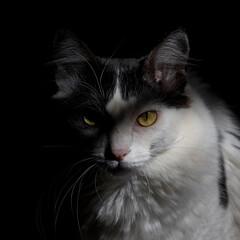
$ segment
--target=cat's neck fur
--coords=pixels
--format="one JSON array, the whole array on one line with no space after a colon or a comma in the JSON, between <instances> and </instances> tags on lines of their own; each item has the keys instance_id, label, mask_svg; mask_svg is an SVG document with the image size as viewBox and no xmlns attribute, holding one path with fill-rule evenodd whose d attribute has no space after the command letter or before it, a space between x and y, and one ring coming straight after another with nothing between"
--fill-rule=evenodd
<instances>
[{"instance_id":1,"label":"cat's neck fur","mask_svg":"<svg viewBox=\"0 0 240 240\"><path fill-rule=\"evenodd\" d=\"M225 240L224 229L222 229L222 222L225 222L224 215L224 210L218 211L216 202L218 201L217 195L210 191L205 191L199 186L195 184L199 189L199 195L190 198L188 191L179 195L177 190L170 183L160 183L159 179L145 178L145 176L140 177L136 177L127 182L122 188L117 188L115 191L107 193L100 203L98 210L98 218L103 225L100 224L100 239L111 239L118 236L118 239L147 239L151 240L160 239L168 240L195 239L220 239L218 233L222 232L223 239ZM219 229L215 228L217 235L212 236L211 227L211 222L214 226L217 218L219 222Z\"/></svg>"}]
</instances>

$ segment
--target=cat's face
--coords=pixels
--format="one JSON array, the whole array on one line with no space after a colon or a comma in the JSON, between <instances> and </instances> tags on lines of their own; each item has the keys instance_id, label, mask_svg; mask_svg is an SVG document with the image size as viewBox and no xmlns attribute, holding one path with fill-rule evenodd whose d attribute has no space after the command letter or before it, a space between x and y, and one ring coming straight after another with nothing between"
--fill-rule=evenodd
<instances>
[{"instance_id":1,"label":"cat's face","mask_svg":"<svg viewBox=\"0 0 240 240\"><path fill-rule=\"evenodd\" d=\"M139 169L150 162L156 155L165 150L177 139L178 133L178 110L187 106L188 100L184 93L184 88L186 83L185 72L185 67L188 50L188 45L185 33L177 32L168 37L165 41L155 48L147 58L139 59L104 59L93 56L86 46L80 46L76 41L68 39L61 47L61 58L57 60L58 70L56 77L59 91L54 97L64 101L69 111L71 121L87 143L90 155L98 165L104 167L112 173L120 173Z\"/></svg>"},{"instance_id":2,"label":"cat's face","mask_svg":"<svg viewBox=\"0 0 240 240\"><path fill-rule=\"evenodd\" d=\"M113 119L114 123L108 135L103 136L102 141L98 142L96 146L97 152L104 160L111 171L118 171L122 169L127 170L135 170L140 169L144 164L149 163L154 156L162 151L174 141L177 137L177 131L175 121L170 121L175 119L172 115L175 111L170 111L164 104L147 101L139 105L138 96L133 96L127 100L123 99L119 86L117 85L113 96L106 106L106 109L109 115Z\"/></svg>"}]
</instances>

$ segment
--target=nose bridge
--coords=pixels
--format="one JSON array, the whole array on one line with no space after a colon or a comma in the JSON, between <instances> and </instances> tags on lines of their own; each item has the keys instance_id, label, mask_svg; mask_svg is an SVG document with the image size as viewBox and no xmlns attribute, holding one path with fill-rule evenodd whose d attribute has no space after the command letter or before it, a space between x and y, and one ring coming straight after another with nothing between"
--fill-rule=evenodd
<instances>
[{"instance_id":1,"label":"nose bridge","mask_svg":"<svg viewBox=\"0 0 240 240\"><path fill-rule=\"evenodd\" d=\"M132 131L130 128L123 124L122 124L113 128L113 129L110 134L110 144L112 152L115 153L122 155L127 154L132 144Z\"/></svg>"}]
</instances>

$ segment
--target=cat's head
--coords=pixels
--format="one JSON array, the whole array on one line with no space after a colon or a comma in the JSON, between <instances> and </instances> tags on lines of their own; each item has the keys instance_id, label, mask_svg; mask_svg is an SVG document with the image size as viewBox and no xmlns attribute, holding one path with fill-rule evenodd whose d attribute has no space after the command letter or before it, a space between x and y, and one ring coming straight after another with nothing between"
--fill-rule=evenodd
<instances>
[{"instance_id":1,"label":"cat's head","mask_svg":"<svg viewBox=\"0 0 240 240\"><path fill-rule=\"evenodd\" d=\"M188 107L189 99L185 93L185 89L187 82L186 72L189 50L187 35L182 31L176 31L171 34L152 50L148 56L140 59L116 59L112 58L106 59L96 56L89 50L87 46L72 36L68 35L58 45L57 57L55 61L56 67L56 82L59 90L53 97L65 104L69 112L70 119L89 147L90 154L99 166L104 166L112 172L122 172L122 170L137 170L152 160L158 154L165 151L167 147L177 139L178 129L176 114L179 109Z\"/></svg>"}]
</instances>

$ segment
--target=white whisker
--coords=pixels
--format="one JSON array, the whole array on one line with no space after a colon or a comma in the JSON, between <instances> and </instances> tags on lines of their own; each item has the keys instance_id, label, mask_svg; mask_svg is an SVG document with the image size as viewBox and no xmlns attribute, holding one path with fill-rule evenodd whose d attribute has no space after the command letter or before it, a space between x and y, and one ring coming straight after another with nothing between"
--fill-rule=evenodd
<instances>
[{"instance_id":1,"label":"white whisker","mask_svg":"<svg viewBox=\"0 0 240 240\"><path fill-rule=\"evenodd\" d=\"M74 177L78 174L81 169L77 171L77 173L72 176L67 182L61 190L55 203L54 212L55 226L55 230L57 225L58 219L58 217L63 204L67 196L72 189L72 193L73 192L76 185L81 178L84 177L89 170L97 164L94 164L86 169L83 174L81 174L80 178L79 176L76 182L72 184L71 185L66 192L62 197L60 201L60 196L61 196L63 192L66 187ZM72 195L71 196L72 198Z\"/></svg>"},{"instance_id":2,"label":"white whisker","mask_svg":"<svg viewBox=\"0 0 240 240\"><path fill-rule=\"evenodd\" d=\"M81 167L76 173L71 176L71 177L64 185L61 189L59 193L58 194L57 199L55 196L56 194L54 193L54 200L55 204L54 211L55 213L58 205L58 201L59 202L61 196L65 189L72 180L81 170ZM68 174L69 176L73 170L76 166L80 164L84 161L88 161L94 159L92 158L86 158L86 159L79 161L73 164L66 169L70 168L69 169Z\"/></svg>"},{"instance_id":3,"label":"white whisker","mask_svg":"<svg viewBox=\"0 0 240 240\"><path fill-rule=\"evenodd\" d=\"M77 200L76 208L76 212L77 222L79 233L82 239L81 224L80 226L79 211L79 204L80 192L83 179L86 175L92 168L96 166L96 164L95 164L91 166L77 179L76 183L73 188L72 193L73 193L74 190L76 185L81 178L80 184L79 182L80 189L79 187L77 197L76 202ZM71 205L72 203L72 194L71 195Z\"/></svg>"},{"instance_id":4,"label":"white whisker","mask_svg":"<svg viewBox=\"0 0 240 240\"><path fill-rule=\"evenodd\" d=\"M161 149L164 151L167 150L180 148L181 149L191 149L200 151L208 155L209 155L213 154L202 149L194 147L188 147L180 146L182 147L178 146L180 147L173 147Z\"/></svg>"},{"instance_id":5,"label":"white whisker","mask_svg":"<svg viewBox=\"0 0 240 240\"><path fill-rule=\"evenodd\" d=\"M102 201L102 199L99 194L97 184L97 175L99 170L98 170L95 175L95 181L94 181L96 193L100 201L101 203Z\"/></svg>"},{"instance_id":6,"label":"white whisker","mask_svg":"<svg viewBox=\"0 0 240 240\"><path fill-rule=\"evenodd\" d=\"M103 75L107 66L111 60L114 55L121 46L123 43L125 39L115 48L115 49L109 58L107 59L106 64L105 64L100 76L100 83L101 83Z\"/></svg>"},{"instance_id":7,"label":"white whisker","mask_svg":"<svg viewBox=\"0 0 240 240\"><path fill-rule=\"evenodd\" d=\"M99 90L102 95L103 96L104 96L104 92L101 86L101 84L94 69L88 60L78 52L74 52L77 54L86 61L86 62L91 69L96 79L99 89Z\"/></svg>"}]
</instances>

